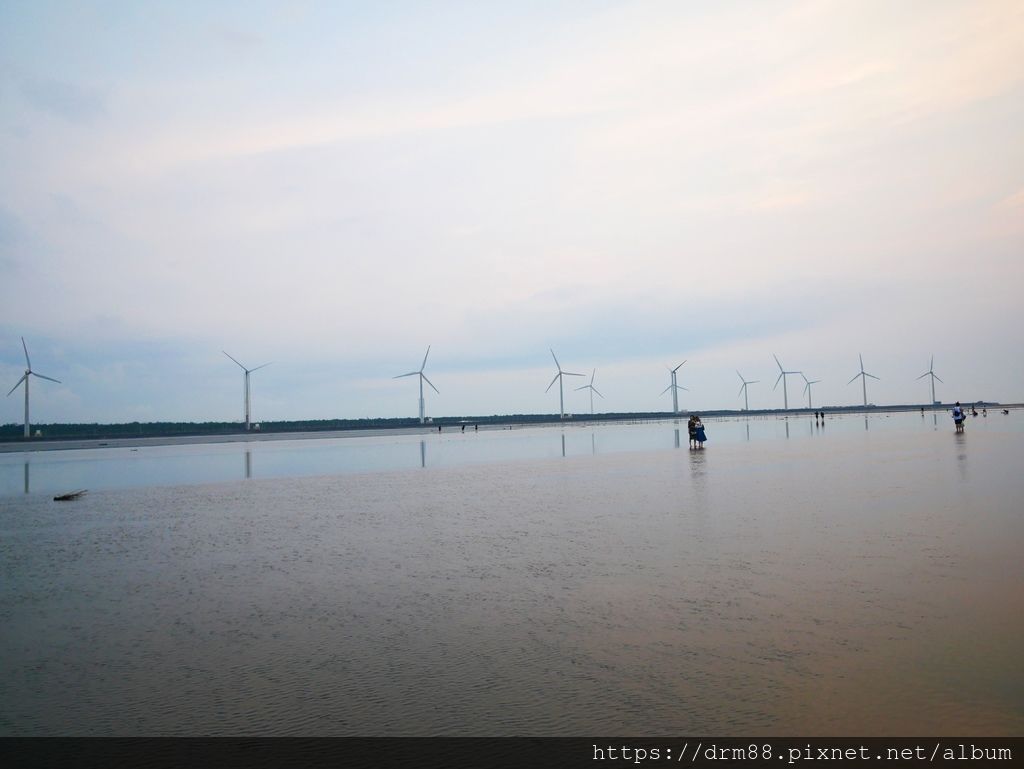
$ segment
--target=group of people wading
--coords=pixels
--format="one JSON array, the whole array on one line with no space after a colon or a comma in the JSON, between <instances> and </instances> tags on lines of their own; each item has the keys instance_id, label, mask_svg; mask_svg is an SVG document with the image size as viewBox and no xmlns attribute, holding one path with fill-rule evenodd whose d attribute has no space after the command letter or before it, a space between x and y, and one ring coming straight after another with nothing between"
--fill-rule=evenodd
<instances>
[{"instance_id":1,"label":"group of people wading","mask_svg":"<svg viewBox=\"0 0 1024 769\"><path fill-rule=\"evenodd\" d=\"M703 444L707 440L706 436L705 429L698 415L690 415L688 422L688 428L690 448L703 448Z\"/></svg>"}]
</instances>

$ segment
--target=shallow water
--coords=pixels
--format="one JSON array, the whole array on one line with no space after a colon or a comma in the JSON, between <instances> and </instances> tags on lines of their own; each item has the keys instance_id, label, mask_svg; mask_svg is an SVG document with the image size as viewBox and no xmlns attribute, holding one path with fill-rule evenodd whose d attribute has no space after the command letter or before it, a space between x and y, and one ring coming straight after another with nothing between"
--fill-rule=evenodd
<instances>
[{"instance_id":1,"label":"shallow water","mask_svg":"<svg viewBox=\"0 0 1024 769\"><path fill-rule=\"evenodd\" d=\"M0 496L105 489L213 483L240 479L315 476L394 470L456 467L465 465L565 457L590 456L689 447L685 419L636 423L582 423L497 430L437 432L428 427L420 434L397 434L191 444L0 453ZM926 417L912 412L864 415L831 415L820 423L808 416L737 418L707 420L709 447L730 443L832 438L851 433L952 431L952 423L946 413L929 413ZM1024 429L1024 412L1015 412L1009 417L998 415L970 420L970 432L1012 431Z\"/></svg>"},{"instance_id":2,"label":"shallow water","mask_svg":"<svg viewBox=\"0 0 1024 769\"><path fill-rule=\"evenodd\" d=\"M544 455L419 465L419 438L387 444L413 450L412 469L338 470L305 477L260 477L212 483L94 490L75 503L54 503L48 489L0 498L0 734L146 735L169 734L553 735L612 734L1020 734L1024 728L1024 611L1022 434L1011 416L954 435L950 424L926 425L914 414L868 424L848 418L817 429L789 420L790 440L776 421L742 423L710 423L707 449L675 448L672 424L644 426L565 430L567 457L560 456L561 429L536 430ZM297 449L288 462L317 456ZM440 440L428 456L446 456Z\"/></svg>"}]
</instances>

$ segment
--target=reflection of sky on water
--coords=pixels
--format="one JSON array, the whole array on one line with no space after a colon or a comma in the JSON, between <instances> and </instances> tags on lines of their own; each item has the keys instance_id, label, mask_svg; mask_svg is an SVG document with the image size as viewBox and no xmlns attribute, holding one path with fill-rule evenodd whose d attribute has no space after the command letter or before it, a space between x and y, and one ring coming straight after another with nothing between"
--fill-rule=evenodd
<instances>
[{"instance_id":1,"label":"reflection of sky on water","mask_svg":"<svg viewBox=\"0 0 1024 769\"><path fill-rule=\"evenodd\" d=\"M63 492L82 488L97 489L212 483L249 478L295 477L410 469L677 449L684 445L680 435L686 428L684 419L630 424L577 424L438 434L432 431L419 434L127 448L109 448L0 454L0 495ZM905 432L909 435L939 432L953 425L947 414L909 412L871 415L832 415L817 421L813 415L707 419L708 444L704 451L713 451L715 446L742 443L770 445L775 440L850 440L857 435L869 442L873 434ZM1021 430L1018 413L968 419L966 434L957 437L960 465L965 468L970 433Z\"/></svg>"}]
</instances>

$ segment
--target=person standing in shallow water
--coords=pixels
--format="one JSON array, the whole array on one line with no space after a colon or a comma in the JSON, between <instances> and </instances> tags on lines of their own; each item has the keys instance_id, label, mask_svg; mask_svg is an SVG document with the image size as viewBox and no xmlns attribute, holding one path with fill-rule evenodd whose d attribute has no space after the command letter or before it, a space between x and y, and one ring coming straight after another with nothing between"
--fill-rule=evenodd
<instances>
[{"instance_id":1,"label":"person standing in shallow water","mask_svg":"<svg viewBox=\"0 0 1024 769\"><path fill-rule=\"evenodd\" d=\"M957 401L952 411L952 415L954 420L956 432L961 434L963 431L963 424L965 417L959 401Z\"/></svg>"},{"instance_id":2,"label":"person standing in shallow water","mask_svg":"<svg viewBox=\"0 0 1024 769\"><path fill-rule=\"evenodd\" d=\"M688 420L689 447L692 449L696 447L696 441L697 437L696 426L697 418L693 415L691 415Z\"/></svg>"},{"instance_id":3,"label":"person standing in shallow water","mask_svg":"<svg viewBox=\"0 0 1024 769\"><path fill-rule=\"evenodd\" d=\"M705 429L701 421L699 416L695 416L695 436L698 444L698 448L703 448L703 443L707 440L706 437Z\"/></svg>"}]
</instances>

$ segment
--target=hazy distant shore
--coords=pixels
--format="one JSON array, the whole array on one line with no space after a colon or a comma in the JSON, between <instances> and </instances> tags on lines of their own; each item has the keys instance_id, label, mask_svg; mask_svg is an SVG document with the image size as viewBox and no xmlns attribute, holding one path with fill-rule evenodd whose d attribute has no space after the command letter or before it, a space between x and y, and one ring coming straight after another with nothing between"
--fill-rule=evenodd
<instances>
[{"instance_id":1,"label":"hazy distant shore","mask_svg":"<svg viewBox=\"0 0 1024 769\"><path fill-rule=\"evenodd\" d=\"M651 413L575 415L561 422L556 415L512 415L504 417L439 418L429 424L404 424L369 428L309 429L287 429L287 423L277 423L270 429L230 432L202 433L197 423L195 432L181 432L127 436L122 433L103 435L104 425L97 425L97 434L80 437L0 438L0 453L31 451L49 451L247 442L417 435L483 430L503 430L519 428L604 423L614 424L687 418L692 411L674 415L668 411ZM783 410L720 410L699 412L704 419L740 418L813 417L818 408ZM821 411L830 416L891 413L922 410L920 404L872 407L824 407ZM1024 405L987 403L989 409L1019 409ZM948 410L954 404L943 404L924 408L926 413ZM57 426L43 424L42 429L52 429Z\"/></svg>"}]
</instances>

